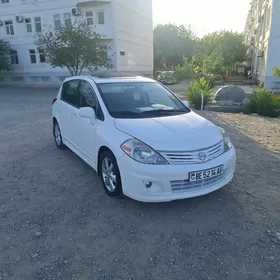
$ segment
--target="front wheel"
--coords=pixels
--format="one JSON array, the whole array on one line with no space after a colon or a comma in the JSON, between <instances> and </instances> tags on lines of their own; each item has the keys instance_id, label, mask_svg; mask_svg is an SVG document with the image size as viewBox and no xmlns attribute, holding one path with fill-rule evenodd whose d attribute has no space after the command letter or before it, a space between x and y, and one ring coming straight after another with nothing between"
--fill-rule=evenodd
<instances>
[{"instance_id":1,"label":"front wheel","mask_svg":"<svg viewBox=\"0 0 280 280\"><path fill-rule=\"evenodd\" d=\"M112 197L117 197L122 195L122 187L119 169L117 163L117 162L113 154L109 151L105 151L101 156L99 165L100 169L99 173L102 181L102 184L107 194Z\"/></svg>"}]
</instances>

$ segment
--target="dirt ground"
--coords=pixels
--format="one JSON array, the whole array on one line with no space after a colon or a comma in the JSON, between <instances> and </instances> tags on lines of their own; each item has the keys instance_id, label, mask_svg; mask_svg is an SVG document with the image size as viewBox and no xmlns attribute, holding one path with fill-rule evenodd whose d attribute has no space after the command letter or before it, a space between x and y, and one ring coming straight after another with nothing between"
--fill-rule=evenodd
<instances>
[{"instance_id":1,"label":"dirt ground","mask_svg":"<svg viewBox=\"0 0 280 280\"><path fill-rule=\"evenodd\" d=\"M277 119L263 117L256 115L235 114L227 113L210 112L206 112L206 114L209 114L222 121L232 126L237 129L242 133L251 138L257 142L262 146L272 152L280 156L280 118L275 118Z\"/></svg>"},{"instance_id":2,"label":"dirt ground","mask_svg":"<svg viewBox=\"0 0 280 280\"><path fill-rule=\"evenodd\" d=\"M111 199L105 193L98 177L92 169L69 150L60 151L55 146L52 134L51 102L57 91L49 89L21 88L0 88L0 280L179 280L280 280L280 196L279 173L280 159L256 142L234 127L232 120L238 120L238 115L232 115L228 123L222 122L223 115L206 112L207 118L227 131L237 151L236 175L231 183L220 190L206 196L168 203L152 204L140 203L127 198ZM260 135L260 129L255 127L259 120L255 117L257 121L251 125ZM245 120L243 126L250 121ZM273 134L268 130L268 136Z\"/></svg>"}]
</instances>

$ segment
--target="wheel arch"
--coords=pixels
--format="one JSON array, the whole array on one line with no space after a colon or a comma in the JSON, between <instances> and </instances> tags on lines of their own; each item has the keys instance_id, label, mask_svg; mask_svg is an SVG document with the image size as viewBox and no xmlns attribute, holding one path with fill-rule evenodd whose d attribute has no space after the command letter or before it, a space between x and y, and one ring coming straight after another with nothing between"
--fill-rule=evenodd
<instances>
[{"instance_id":1,"label":"wheel arch","mask_svg":"<svg viewBox=\"0 0 280 280\"><path fill-rule=\"evenodd\" d=\"M57 120L54 116L52 119L53 127L56 122L57 124Z\"/></svg>"}]
</instances>

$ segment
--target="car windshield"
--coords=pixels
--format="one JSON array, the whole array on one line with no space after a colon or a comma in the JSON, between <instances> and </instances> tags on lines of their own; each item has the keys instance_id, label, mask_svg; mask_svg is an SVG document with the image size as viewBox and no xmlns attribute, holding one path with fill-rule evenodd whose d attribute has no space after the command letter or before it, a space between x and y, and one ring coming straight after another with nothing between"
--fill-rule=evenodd
<instances>
[{"instance_id":1,"label":"car windshield","mask_svg":"<svg viewBox=\"0 0 280 280\"><path fill-rule=\"evenodd\" d=\"M174 72L172 71L165 71L167 72L162 72L162 75L168 77L172 77L174 74Z\"/></svg>"},{"instance_id":2,"label":"car windshield","mask_svg":"<svg viewBox=\"0 0 280 280\"><path fill-rule=\"evenodd\" d=\"M176 115L189 113L190 111L177 97L164 87L158 83L152 82L120 82L118 83L109 83L99 84L98 87L102 98L110 115L115 118L150 118Z\"/></svg>"}]
</instances>

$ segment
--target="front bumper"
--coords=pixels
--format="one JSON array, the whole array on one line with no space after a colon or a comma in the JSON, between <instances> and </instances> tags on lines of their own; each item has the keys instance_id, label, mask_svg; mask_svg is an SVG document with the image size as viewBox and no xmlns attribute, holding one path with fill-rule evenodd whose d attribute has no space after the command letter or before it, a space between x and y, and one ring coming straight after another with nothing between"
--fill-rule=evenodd
<instances>
[{"instance_id":1,"label":"front bumper","mask_svg":"<svg viewBox=\"0 0 280 280\"><path fill-rule=\"evenodd\" d=\"M123 191L124 195L141 202L164 202L200 196L208 194L221 188L228 184L232 179L234 175L236 162L236 151L233 146L229 151L214 159L208 162L200 164L180 165L149 165L139 163L124 154L118 159L118 163L121 176ZM224 172L222 175L197 182L191 183L188 180L189 171L190 172L203 170L215 167L220 165L224 165ZM148 188L149 185L152 181L152 186Z\"/></svg>"}]
</instances>

